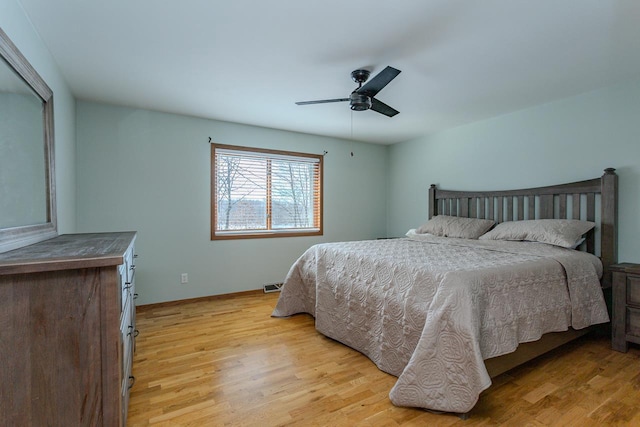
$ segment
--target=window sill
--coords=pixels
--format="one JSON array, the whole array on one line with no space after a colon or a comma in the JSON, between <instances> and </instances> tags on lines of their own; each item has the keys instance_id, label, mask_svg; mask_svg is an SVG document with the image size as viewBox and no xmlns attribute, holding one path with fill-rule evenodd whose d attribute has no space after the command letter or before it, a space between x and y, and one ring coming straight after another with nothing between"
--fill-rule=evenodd
<instances>
[{"instance_id":1,"label":"window sill","mask_svg":"<svg viewBox=\"0 0 640 427\"><path fill-rule=\"evenodd\" d=\"M211 240L223 240L246 239L267 238L290 237L315 236L319 236L323 235L323 231L320 229L313 229L309 230L293 230L249 231L227 232L212 233Z\"/></svg>"}]
</instances>

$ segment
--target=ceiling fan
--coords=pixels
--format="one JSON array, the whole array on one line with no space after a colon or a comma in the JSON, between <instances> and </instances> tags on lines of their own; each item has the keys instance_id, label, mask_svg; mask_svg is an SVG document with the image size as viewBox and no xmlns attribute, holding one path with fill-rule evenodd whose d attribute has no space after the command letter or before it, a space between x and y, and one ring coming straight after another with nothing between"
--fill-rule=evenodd
<instances>
[{"instance_id":1,"label":"ceiling fan","mask_svg":"<svg viewBox=\"0 0 640 427\"><path fill-rule=\"evenodd\" d=\"M363 69L354 70L351 74L352 79L359 85L350 95L349 98L343 98L296 102L297 105L303 105L349 101L351 110L358 111L362 111L370 109L387 116L392 117L400 112L375 98L375 95L394 79L401 71L392 67L388 66L371 79L368 83L364 84L370 76L370 71Z\"/></svg>"}]
</instances>

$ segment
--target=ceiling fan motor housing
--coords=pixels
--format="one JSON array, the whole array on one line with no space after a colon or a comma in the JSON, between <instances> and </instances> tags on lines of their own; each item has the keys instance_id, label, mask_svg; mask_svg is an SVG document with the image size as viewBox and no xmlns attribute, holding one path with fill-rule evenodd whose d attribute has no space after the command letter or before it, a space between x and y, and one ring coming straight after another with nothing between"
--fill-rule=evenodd
<instances>
[{"instance_id":1,"label":"ceiling fan motor housing","mask_svg":"<svg viewBox=\"0 0 640 427\"><path fill-rule=\"evenodd\" d=\"M372 104L371 98L369 96L355 92L350 94L350 106L351 110L358 111L362 111L370 109Z\"/></svg>"}]
</instances>

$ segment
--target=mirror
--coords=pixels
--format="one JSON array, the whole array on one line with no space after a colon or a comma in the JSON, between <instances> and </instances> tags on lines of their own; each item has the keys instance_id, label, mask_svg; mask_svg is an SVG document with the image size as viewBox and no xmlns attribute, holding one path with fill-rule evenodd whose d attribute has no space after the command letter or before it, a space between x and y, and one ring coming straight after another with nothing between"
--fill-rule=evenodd
<instances>
[{"instance_id":1,"label":"mirror","mask_svg":"<svg viewBox=\"0 0 640 427\"><path fill-rule=\"evenodd\" d=\"M55 198L53 147L53 95L51 90L8 37L0 28L0 112L0 253L57 236Z\"/></svg>"}]
</instances>

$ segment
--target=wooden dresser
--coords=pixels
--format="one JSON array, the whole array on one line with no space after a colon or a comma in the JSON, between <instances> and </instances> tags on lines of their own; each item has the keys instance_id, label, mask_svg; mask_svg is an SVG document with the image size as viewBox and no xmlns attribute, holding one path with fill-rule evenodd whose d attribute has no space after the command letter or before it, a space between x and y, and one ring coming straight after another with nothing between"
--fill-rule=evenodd
<instances>
[{"instance_id":1,"label":"wooden dresser","mask_svg":"<svg viewBox=\"0 0 640 427\"><path fill-rule=\"evenodd\" d=\"M612 348L619 351L627 352L629 341L640 345L640 264L624 263L612 265L610 269L613 275L612 282Z\"/></svg>"},{"instance_id":2,"label":"wooden dresser","mask_svg":"<svg viewBox=\"0 0 640 427\"><path fill-rule=\"evenodd\" d=\"M63 235L29 246L0 254L0 426L125 426L126 422L129 390L132 383L132 356L135 343L135 307L134 254L135 232Z\"/></svg>"}]
</instances>

